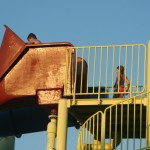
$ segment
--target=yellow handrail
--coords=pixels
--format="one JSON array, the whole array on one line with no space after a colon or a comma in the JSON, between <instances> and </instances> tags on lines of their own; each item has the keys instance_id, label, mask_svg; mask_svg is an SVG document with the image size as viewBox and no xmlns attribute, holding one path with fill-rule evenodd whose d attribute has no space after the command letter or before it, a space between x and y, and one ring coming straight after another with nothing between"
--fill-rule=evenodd
<instances>
[{"instance_id":1,"label":"yellow handrail","mask_svg":"<svg viewBox=\"0 0 150 150\"><path fill-rule=\"evenodd\" d=\"M109 146L110 150L113 145L113 148L119 147L119 149L123 149L123 147L127 149L131 149L135 150L143 147L146 146L144 140L142 139L146 137L146 108L147 107L142 104L146 102L144 101L149 101L149 97L145 96L148 98L143 98L143 95L147 95L150 94L150 92L144 92L146 93L141 93L133 97L126 99L125 99L118 103L110 106L105 109L104 112L100 111L99 111L86 120L85 122L80 129L78 137L78 141L77 150L87 149L91 147L93 147L93 150L98 150L105 149ZM139 140L137 145L136 143L136 139L138 138ZM141 103L136 104L137 99ZM129 140L132 139L132 142ZM107 143L106 141L107 138ZM113 139L113 144L112 142ZM97 147L96 145L97 142Z\"/></svg>"},{"instance_id":2,"label":"yellow handrail","mask_svg":"<svg viewBox=\"0 0 150 150\"><path fill-rule=\"evenodd\" d=\"M139 93L146 91L147 87L146 82L146 70L147 72L146 65L147 56L146 46L143 44L128 44L126 45L120 45L98 46L88 46L76 47L68 48L67 51L67 55L71 55L70 51L74 50L75 52L74 58L74 62L70 64L74 71L74 80L72 80L72 83L73 87L71 95L75 98L76 96L74 95L88 95L92 93L105 95L106 94L111 98L114 93L115 95L114 89L114 85L116 78L116 68L121 65L124 66L124 72L130 81L131 85L129 91L124 90L123 94L128 94L127 98L128 97L131 97ZM64 94L65 96L69 96L67 92L64 89ZM66 72L66 76L65 78L67 78L68 73ZM104 86L104 90L100 89ZM121 94L119 91L116 93ZM70 69L66 69L67 72ZM67 84L63 85L66 86ZM68 62L68 60L65 61ZM126 86L126 84L123 85ZM91 87L90 89L88 88Z\"/></svg>"}]
</instances>

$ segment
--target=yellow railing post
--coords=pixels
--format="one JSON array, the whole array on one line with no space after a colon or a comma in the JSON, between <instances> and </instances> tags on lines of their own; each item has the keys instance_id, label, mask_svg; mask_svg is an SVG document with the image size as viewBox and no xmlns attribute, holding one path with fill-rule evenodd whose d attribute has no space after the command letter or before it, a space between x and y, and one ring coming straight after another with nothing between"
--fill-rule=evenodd
<instances>
[{"instance_id":1,"label":"yellow railing post","mask_svg":"<svg viewBox=\"0 0 150 150\"><path fill-rule=\"evenodd\" d=\"M105 114L102 113L102 117L101 128L101 150L105 150Z\"/></svg>"},{"instance_id":2,"label":"yellow railing post","mask_svg":"<svg viewBox=\"0 0 150 150\"><path fill-rule=\"evenodd\" d=\"M149 96L149 92L147 95L147 100L148 98L147 103L147 129L146 136L147 146L149 146L150 144L150 117L149 119L150 115L150 107ZM150 40L148 43L148 59L147 57L148 61L148 70L147 71L148 75L147 78L148 76L147 82L148 80L147 85L147 91L150 92Z\"/></svg>"}]
</instances>

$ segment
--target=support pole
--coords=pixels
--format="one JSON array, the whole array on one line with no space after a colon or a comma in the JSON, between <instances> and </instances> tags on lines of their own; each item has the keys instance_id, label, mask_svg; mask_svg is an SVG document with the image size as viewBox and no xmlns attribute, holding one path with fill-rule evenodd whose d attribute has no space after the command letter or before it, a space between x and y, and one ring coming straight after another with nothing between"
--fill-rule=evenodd
<instances>
[{"instance_id":1,"label":"support pole","mask_svg":"<svg viewBox=\"0 0 150 150\"><path fill-rule=\"evenodd\" d=\"M68 116L67 103L67 99L61 99L60 101L59 99L58 114L58 119L57 134L57 143L56 150L66 150L67 138L67 128Z\"/></svg>"},{"instance_id":2,"label":"support pole","mask_svg":"<svg viewBox=\"0 0 150 150\"><path fill-rule=\"evenodd\" d=\"M146 132L147 130L146 135L146 141L147 143L146 142L147 146L150 146L150 117L149 119L150 115L150 104L149 100L150 96L150 93L148 93L147 96L147 117L146 115L147 123L147 128ZM150 92L150 42L149 40L148 47L148 59L147 57L148 61L148 76L146 77L148 77L147 81L148 79L147 87L147 91Z\"/></svg>"},{"instance_id":3,"label":"support pole","mask_svg":"<svg viewBox=\"0 0 150 150\"><path fill-rule=\"evenodd\" d=\"M48 139L47 144L47 150L53 150L55 147L55 140L56 136L57 124L57 110L53 109L51 111L51 115L49 116L50 120L49 124L48 122L47 131L47 141Z\"/></svg>"},{"instance_id":4,"label":"support pole","mask_svg":"<svg viewBox=\"0 0 150 150\"><path fill-rule=\"evenodd\" d=\"M15 144L15 136L10 136L6 137L0 137L0 150L14 150Z\"/></svg>"}]
</instances>

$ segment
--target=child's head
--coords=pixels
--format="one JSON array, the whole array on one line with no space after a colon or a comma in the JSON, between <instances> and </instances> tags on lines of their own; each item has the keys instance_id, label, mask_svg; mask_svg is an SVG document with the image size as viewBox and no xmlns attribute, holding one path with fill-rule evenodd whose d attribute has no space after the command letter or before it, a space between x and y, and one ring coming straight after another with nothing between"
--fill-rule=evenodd
<instances>
[{"instance_id":1,"label":"child's head","mask_svg":"<svg viewBox=\"0 0 150 150\"><path fill-rule=\"evenodd\" d=\"M119 72L122 74L124 74L124 67L121 65L116 68L121 71Z\"/></svg>"},{"instance_id":2,"label":"child's head","mask_svg":"<svg viewBox=\"0 0 150 150\"><path fill-rule=\"evenodd\" d=\"M33 41L33 40L37 39L36 35L34 33L30 33L27 38L27 39L31 44Z\"/></svg>"}]
</instances>

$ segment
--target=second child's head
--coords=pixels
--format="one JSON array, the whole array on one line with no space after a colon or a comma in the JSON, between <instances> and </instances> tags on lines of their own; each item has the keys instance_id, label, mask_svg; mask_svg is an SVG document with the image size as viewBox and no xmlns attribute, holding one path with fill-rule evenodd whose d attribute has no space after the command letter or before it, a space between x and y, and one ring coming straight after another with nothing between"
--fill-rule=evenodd
<instances>
[{"instance_id":1,"label":"second child's head","mask_svg":"<svg viewBox=\"0 0 150 150\"><path fill-rule=\"evenodd\" d=\"M117 67L117 70L122 74L124 74L124 67L121 65Z\"/></svg>"}]
</instances>

